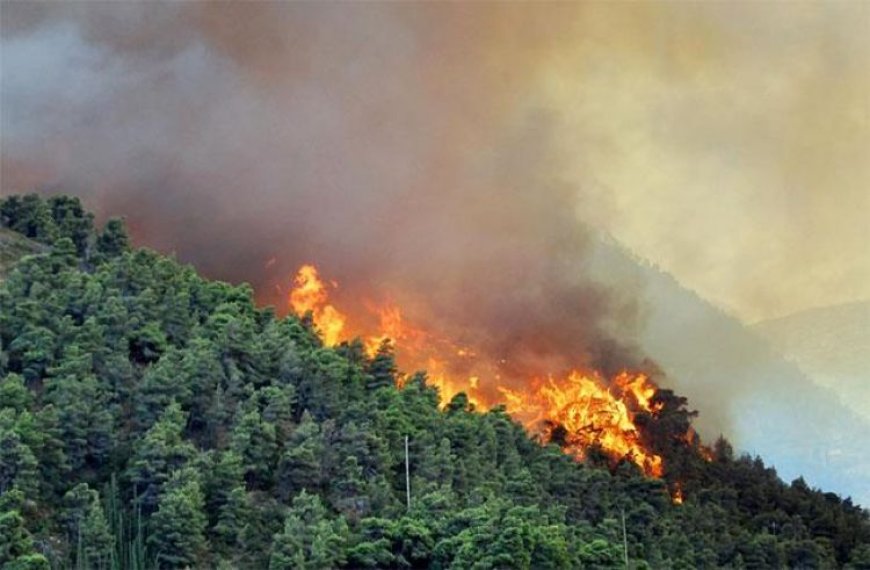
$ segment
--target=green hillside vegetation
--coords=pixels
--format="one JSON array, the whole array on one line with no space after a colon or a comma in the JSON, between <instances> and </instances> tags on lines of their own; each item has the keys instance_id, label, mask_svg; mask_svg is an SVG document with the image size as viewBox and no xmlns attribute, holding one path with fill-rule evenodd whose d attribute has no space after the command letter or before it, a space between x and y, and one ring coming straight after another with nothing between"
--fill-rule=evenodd
<instances>
[{"instance_id":1,"label":"green hillside vegetation","mask_svg":"<svg viewBox=\"0 0 870 570\"><path fill-rule=\"evenodd\" d=\"M692 415L685 400L663 389L657 397L665 408L659 416L643 418L645 442L666 459L664 479L645 479L629 460L614 467L594 449L584 463L535 441L500 408L479 414L461 393L440 410L438 395L420 371L398 390L394 360L388 343L371 359L358 341L324 348L306 316L277 317L273 310L256 307L249 287L204 280L193 269L147 249L131 249L122 222L110 219L99 231L76 198L57 196L45 200L32 195L0 201L0 226L51 247L20 259L0 284L0 566L5 569L88 568L257 568L282 569L371 568L624 568L623 523L631 568L870 568L870 523L867 512L833 494L811 489L800 479L786 485L759 458L735 457L726 440L717 441L710 463L682 440ZM409 441L411 507L406 504L405 437ZM679 481L686 497L676 505L669 496Z\"/></svg>"},{"instance_id":2,"label":"green hillside vegetation","mask_svg":"<svg viewBox=\"0 0 870 570\"><path fill-rule=\"evenodd\" d=\"M47 247L42 244L26 238L22 234L0 226L0 280L2 280L15 264L20 259L25 256L46 251Z\"/></svg>"}]
</instances>

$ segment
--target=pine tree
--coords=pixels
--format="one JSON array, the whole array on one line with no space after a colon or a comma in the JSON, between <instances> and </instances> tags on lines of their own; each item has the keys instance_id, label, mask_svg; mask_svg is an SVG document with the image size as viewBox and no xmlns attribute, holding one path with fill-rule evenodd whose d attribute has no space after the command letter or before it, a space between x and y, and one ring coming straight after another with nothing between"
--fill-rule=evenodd
<instances>
[{"instance_id":1,"label":"pine tree","mask_svg":"<svg viewBox=\"0 0 870 570\"><path fill-rule=\"evenodd\" d=\"M16 411L29 409L33 399L31 393L25 386L23 377L18 374L10 373L4 378L0 378L0 409L7 408Z\"/></svg>"},{"instance_id":2,"label":"pine tree","mask_svg":"<svg viewBox=\"0 0 870 570\"><path fill-rule=\"evenodd\" d=\"M237 486L230 490L224 503L220 506L219 511L218 521L214 528L214 532L224 551L229 552L238 551L242 541L243 532L250 516L251 509L247 492L244 486Z\"/></svg>"},{"instance_id":3,"label":"pine tree","mask_svg":"<svg viewBox=\"0 0 870 570\"><path fill-rule=\"evenodd\" d=\"M57 235L57 230L48 204L35 194L30 194L22 197L12 196L0 202L0 221L4 227L8 227L28 237L44 243L52 244Z\"/></svg>"},{"instance_id":4,"label":"pine tree","mask_svg":"<svg viewBox=\"0 0 870 570\"><path fill-rule=\"evenodd\" d=\"M205 553L205 532L207 520L204 510L205 505L198 474L193 469L183 469L173 473L163 493L160 497L157 510L152 516L150 522L150 535L147 541L149 548L154 554L158 568L174 568L195 567Z\"/></svg>"},{"instance_id":5,"label":"pine tree","mask_svg":"<svg viewBox=\"0 0 870 570\"><path fill-rule=\"evenodd\" d=\"M28 386L35 384L43 378L49 366L53 365L55 354L56 334L45 327L29 325L8 344L9 369L22 374Z\"/></svg>"},{"instance_id":6,"label":"pine tree","mask_svg":"<svg viewBox=\"0 0 870 570\"><path fill-rule=\"evenodd\" d=\"M0 410L0 495L10 491L14 488L26 493L29 498L36 498L38 485L38 463L31 449L24 441L16 425L15 416L11 409Z\"/></svg>"},{"instance_id":7,"label":"pine tree","mask_svg":"<svg viewBox=\"0 0 870 570\"><path fill-rule=\"evenodd\" d=\"M102 232L98 237L96 243L96 250L103 261L120 255L129 249L129 241L123 221L116 218L112 218L107 221Z\"/></svg>"},{"instance_id":8,"label":"pine tree","mask_svg":"<svg viewBox=\"0 0 870 570\"><path fill-rule=\"evenodd\" d=\"M20 510L25 497L19 490L0 493L0 567L4 570L49 570L50 566L48 561L43 554L37 552L34 546L32 537L26 528Z\"/></svg>"},{"instance_id":9,"label":"pine tree","mask_svg":"<svg viewBox=\"0 0 870 570\"><path fill-rule=\"evenodd\" d=\"M177 350L169 350L155 363L146 370L138 384L135 398L136 420L138 425L143 429L148 429L153 425L171 402L176 402L182 406L191 399L192 391L188 378L181 373L181 356Z\"/></svg>"},{"instance_id":10,"label":"pine tree","mask_svg":"<svg viewBox=\"0 0 870 570\"><path fill-rule=\"evenodd\" d=\"M369 390L376 390L380 388L392 386L395 384L395 378L397 371L395 360L393 343L388 338L381 342L373 359L367 364L366 369L368 376L366 385Z\"/></svg>"},{"instance_id":11,"label":"pine tree","mask_svg":"<svg viewBox=\"0 0 870 570\"><path fill-rule=\"evenodd\" d=\"M47 200L58 235L68 238L73 242L78 256L84 258L88 255L89 242L93 232L93 215L85 211L78 197L64 196L53 196Z\"/></svg>"},{"instance_id":12,"label":"pine tree","mask_svg":"<svg viewBox=\"0 0 870 570\"><path fill-rule=\"evenodd\" d=\"M104 513L98 492L89 488L87 484L82 483L67 492L64 498L67 508L67 526L71 544L76 544L76 567L101 569L109 568L114 541L109 525Z\"/></svg>"},{"instance_id":13,"label":"pine tree","mask_svg":"<svg viewBox=\"0 0 870 570\"><path fill-rule=\"evenodd\" d=\"M245 472L245 478L250 487L267 487L271 482L277 454L277 444L275 436L275 426L263 420L258 410L253 409L247 412L240 411L234 425L231 437L231 448L242 460Z\"/></svg>"},{"instance_id":14,"label":"pine tree","mask_svg":"<svg viewBox=\"0 0 870 570\"><path fill-rule=\"evenodd\" d=\"M88 364L81 370L72 370L78 366L60 366L51 372L60 376L46 381L46 400L54 405L58 416L60 436L65 445L64 451L71 468L75 470L80 469L89 461L99 464L106 460L112 449L114 438L113 413L106 392L93 374L89 372L90 366L90 356L84 358ZM75 362L79 353L78 348L74 345L67 350L67 363Z\"/></svg>"},{"instance_id":15,"label":"pine tree","mask_svg":"<svg viewBox=\"0 0 870 570\"><path fill-rule=\"evenodd\" d=\"M306 490L310 493L318 492L321 486L323 474L322 460L324 448L319 426L313 419L311 415L305 412L300 423L289 439L278 467L278 480L277 484L279 496L286 499L296 494L302 490Z\"/></svg>"},{"instance_id":16,"label":"pine tree","mask_svg":"<svg viewBox=\"0 0 870 570\"><path fill-rule=\"evenodd\" d=\"M344 545L347 538L347 525L343 518L331 519L318 496L303 491L293 499L292 506L286 517L283 531L275 536L269 563L269 570L324 570L338 567L343 561Z\"/></svg>"},{"instance_id":17,"label":"pine tree","mask_svg":"<svg viewBox=\"0 0 870 570\"><path fill-rule=\"evenodd\" d=\"M140 502L147 512L156 506L158 496L171 473L184 465L195 456L195 448L182 437L185 423L185 416L176 402L172 403L166 409L158 422L153 425L135 447L128 471L128 476L135 488Z\"/></svg>"}]
</instances>

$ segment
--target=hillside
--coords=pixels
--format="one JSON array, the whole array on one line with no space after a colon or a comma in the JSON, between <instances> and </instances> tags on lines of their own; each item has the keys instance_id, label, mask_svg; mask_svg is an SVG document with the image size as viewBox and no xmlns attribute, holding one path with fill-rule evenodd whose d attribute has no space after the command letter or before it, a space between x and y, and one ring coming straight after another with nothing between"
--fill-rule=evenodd
<instances>
[{"instance_id":1,"label":"hillside","mask_svg":"<svg viewBox=\"0 0 870 570\"><path fill-rule=\"evenodd\" d=\"M866 444L857 434L870 433L870 419L856 413L829 387L818 383L795 363L770 346L760 334L684 287L670 275L638 259L612 240L603 239L584 269L610 285L633 286L643 308L635 333L637 343L656 359L666 373L664 384L688 398L693 409L701 411L696 426L708 440L723 432L732 440L737 449L762 456L787 480L804 475L812 485L832 489L865 505L870 504L870 453Z\"/></svg>"},{"instance_id":2,"label":"hillside","mask_svg":"<svg viewBox=\"0 0 870 570\"><path fill-rule=\"evenodd\" d=\"M16 262L26 255L43 252L47 249L44 245L26 238L22 235L6 228L0 227L0 280L4 279Z\"/></svg>"},{"instance_id":3,"label":"hillside","mask_svg":"<svg viewBox=\"0 0 870 570\"><path fill-rule=\"evenodd\" d=\"M754 324L751 328L765 338L781 354L794 362L815 381L837 394L843 403L870 421L870 302L865 301L811 309L783 317Z\"/></svg>"},{"instance_id":4,"label":"hillside","mask_svg":"<svg viewBox=\"0 0 870 570\"><path fill-rule=\"evenodd\" d=\"M643 417L643 442L665 459L662 478L646 478L628 458L614 465L593 448L583 462L533 439L498 406L482 414L461 393L443 406L421 373L398 385L395 361L389 343L369 357L359 341L325 347L307 315L277 318L272 310L255 307L250 288L205 280L192 269L151 251L130 248L122 224L113 219L98 231L75 198L12 198L0 203L1 224L51 246L47 252L19 260L0 288L0 564L4 568L541 568L624 568L625 547L631 568L870 568L870 523L867 512L834 494L811 489L801 478L786 485L759 458L737 457L723 439L706 452L686 438L692 417L685 400L664 389L654 394L655 411Z\"/></svg>"}]
</instances>

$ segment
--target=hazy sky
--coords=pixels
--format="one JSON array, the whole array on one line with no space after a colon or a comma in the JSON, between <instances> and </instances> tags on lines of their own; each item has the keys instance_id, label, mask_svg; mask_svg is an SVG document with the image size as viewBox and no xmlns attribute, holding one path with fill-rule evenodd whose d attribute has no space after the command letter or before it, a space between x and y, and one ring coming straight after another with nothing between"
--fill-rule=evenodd
<instances>
[{"instance_id":1,"label":"hazy sky","mask_svg":"<svg viewBox=\"0 0 870 570\"><path fill-rule=\"evenodd\" d=\"M214 237L187 227L190 218L172 212L193 210L229 226L269 215L282 191L305 185L336 189L319 203L296 198L311 208L337 208L348 192L373 197L355 205L378 208L381 195L398 200L437 179L441 187L473 195L483 172L532 139L536 148L510 159L512 167L537 172L529 181L546 177L546 185L525 188L524 203L540 199L574 209L578 220L607 232L706 297L750 322L812 307L870 297L870 126L870 2L839 2L426 4L296 5L275 2L235 7L221 3L145 4L2 2L2 188L5 193L47 186L77 191L98 211L128 215L135 230L168 250L210 242ZM350 217L339 215L320 224L347 227ZM483 166L467 157L496 157ZM216 165L232 165L235 173L218 172Z\"/></svg>"},{"instance_id":2,"label":"hazy sky","mask_svg":"<svg viewBox=\"0 0 870 570\"><path fill-rule=\"evenodd\" d=\"M699 292L750 321L870 295L870 2L740 2L725 4L676 2L656 7L632 5L633 19L593 10L576 34L577 42L558 52L547 65L543 88L561 114L560 139L580 157L575 175L583 187L583 199L592 201L592 221Z\"/></svg>"}]
</instances>

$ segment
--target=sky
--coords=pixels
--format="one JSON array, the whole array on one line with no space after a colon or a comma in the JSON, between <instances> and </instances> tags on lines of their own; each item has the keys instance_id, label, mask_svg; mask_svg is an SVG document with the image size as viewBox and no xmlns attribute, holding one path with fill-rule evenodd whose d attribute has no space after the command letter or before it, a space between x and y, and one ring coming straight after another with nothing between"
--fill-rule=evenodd
<instances>
[{"instance_id":1,"label":"sky","mask_svg":"<svg viewBox=\"0 0 870 570\"><path fill-rule=\"evenodd\" d=\"M604 39L560 54L547 78L554 105L565 113L564 140L585 158L576 177L589 190L598 225L702 294L749 322L822 306L870 297L870 232L866 223L870 205L870 5L865 2L677 3L648 8L629 23L603 15L588 26ZM608 61L616 63L570 73L576 61Z\"/></svg>"}]
</instances>

